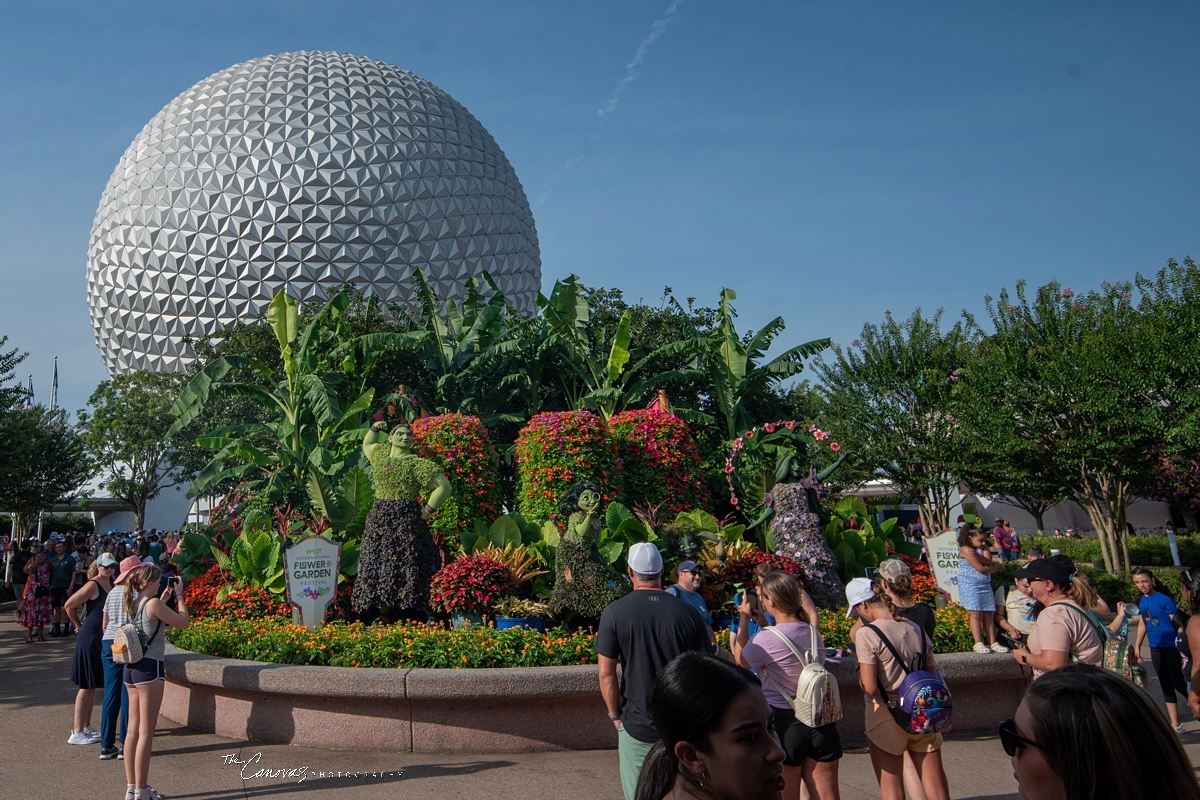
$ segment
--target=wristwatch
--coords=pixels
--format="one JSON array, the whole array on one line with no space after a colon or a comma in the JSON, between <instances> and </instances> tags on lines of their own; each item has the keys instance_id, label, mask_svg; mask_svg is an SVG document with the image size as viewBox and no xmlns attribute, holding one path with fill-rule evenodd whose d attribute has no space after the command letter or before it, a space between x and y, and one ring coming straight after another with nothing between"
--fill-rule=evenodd
<instances>
[{"instance_id":1,"label":"wristwatch","mask_svg":"<svg viewBox=\"0 0 1200 800\"><path fill-rule=\"evenodd\" d=\"M620 715L615 715L609 714L608 716L611 721L619 721L620 719Z\"/></svg>"}]
</instances>

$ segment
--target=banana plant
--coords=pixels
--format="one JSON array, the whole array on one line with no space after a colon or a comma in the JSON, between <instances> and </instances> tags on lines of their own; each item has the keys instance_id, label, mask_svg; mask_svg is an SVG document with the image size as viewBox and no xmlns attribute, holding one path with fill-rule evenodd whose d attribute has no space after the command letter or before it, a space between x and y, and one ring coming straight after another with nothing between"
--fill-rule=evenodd
<instances>
[{"instance_id":1,"label":"banana plant","mask_svg":"<svg viewBox=\"0 0 1200 800\"><path fill-rule=\"evenodd\" d=\"M265 421L224 428L199 439L198 444L217 452L193 483L188 496L193 498L210 492L225 481L247 481L251 490L265 489L274 497L285 498L294 487L309 487L314 476L340 483L347 470L359 464L363 421L372 404L375 390L366 387L366 380L381 355L389 350L414 348L426 339L426 332L350 335L344 316L351 300L346 292L339 292L302 327L298 302L282 289L268 306L267 321L278 340L284 376L255 358L232 355L212 359L193 376L170 411L177 419L167 435L173 435L195 420L213 400L224 397L247 397L262 406L268 416Z\"/></svg>"},{"instance_id":2,"label":"banana plant","mask_svg":"<svg viewBox=\"0 0 1200 800\"><path fill-rule=\"evenodd\" d=\"M897 528L897 518L889 518L881 524L877 522L862 499L854 496L840 499L834 507L830 522L824 527L823 532L837 562L841 577L847 581L855 577L862 577L866 568L876 566L889 555L889 545L893 551L901 551L904 541Z\"/></svg>"},{"instance_id":3,"label":"banana plant","mask_svg":"<svg viewBox=\"0 0 1200 800\"><path fill-rule=\"evenodd\" d=\"M538 292L536 302L549 333L547 343L558 351L573 373L573 380L563 379L563 391L572 410L586 408L602 415L606 420L630 403L638 401L650 390L664 383L691 377L691 373L678 375L674 372L652 374L649 368L663 356L679 352L688 342L669 343L634 362L632 340L632 315L628 310L622 314L611 337L603 341L595 341L589 329L590 308L577 275L555 283L549 298Z\"/></svg>"},{"instance_id":4,"label":"banana plant","mask_svg":"<svg viewBox=\"0 0 1200 800\"><path fill-rule=\"evenodd\" d=\"M253 588L261 588L276 594L282 594L286 588L286 579L282 557L282 540L270 530L257 530L246 529L234 540L228 555L214 548L213 553L221 569L235 581Z\"/></svg>"},{"instance_id":5,"label":"banana plant","mask_svg":"<svg viewBox=\"0 0 1200 800\"><path fill-rule=\"evenodd\" d=\"M440 413L464 413L479 416L485 426L491 427L503 422L523 422L525 417L510 410L520 389L520 375L505 374L506 358L519 350L519 340L505 324L506 298L488 272L482 272L480 279L491 293L486 299L474 277L467 277L462 301L441 301L430 286L424 272L416 269L414 276L418 305L427 336L418 351L426 368L435 378L434 409Z\"/></svg>"}]
</instances>

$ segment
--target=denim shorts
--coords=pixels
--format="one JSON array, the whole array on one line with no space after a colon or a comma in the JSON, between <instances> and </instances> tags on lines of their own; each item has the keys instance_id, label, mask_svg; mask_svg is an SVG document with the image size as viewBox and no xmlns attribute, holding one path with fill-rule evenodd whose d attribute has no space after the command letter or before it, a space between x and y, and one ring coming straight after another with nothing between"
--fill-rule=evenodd
<instances>
[{"instance_id":1,"label":"denim shorts","mask_svg":"<svg viewBox=\"0 0 1200 800\"><path fill-rule=\"evenodd\" d=\"M139 685L152 683L158 680L165 680L165 662L160 660L144 658L135 664L125 665L123 671L123 683L127 685Z\"/></svg>"}]
</instances>

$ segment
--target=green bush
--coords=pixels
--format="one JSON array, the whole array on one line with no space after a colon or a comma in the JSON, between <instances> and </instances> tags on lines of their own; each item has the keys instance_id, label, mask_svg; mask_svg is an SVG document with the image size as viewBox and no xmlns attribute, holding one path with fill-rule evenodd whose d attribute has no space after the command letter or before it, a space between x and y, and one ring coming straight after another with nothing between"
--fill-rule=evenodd
<instances>
[{"instance_id":1,"label":"green bush","mask_svg":"<svg viewBox=\"0 0 1200 800\"><path fill-rule=\"evenodd\" d=\"M610 434L620 461L625 504L635 508L663 504L667 511L676 513L693 509L705 509L708 504L704 488L701 459L698 446L685 422L672 414L646 409L624 411L609 420Z\"/></svg>"},{"instance_id":2,"label":"green bush","mask_svg":"<svg viewBox=\"0 0 1200 800\"><path fill-rule=\"evenodd\" d=\"M568 633L559 627L545 634L524 628L500 630L489 627L450 628L411 623L388 626L369 626L334 622L311 631L280 618L251 619L203 619L194 621L188 629L171 633L173 644L188 651L227 658L293 665L395 668L477 668L551 666L595 663L595 634L589 631Z\"/></svg>"},{"instance_id":3,"label":"green bush","mask_svg":"<svg viewBox=\"0 0 1200 800\"><path fill-rule=\"evenodd\" d=\"M1136 602L1141 595L1130 577L1110 575L1106 570L1093 567L1089 562L1076 560L1077 565L1083 570L1099 594L1110 606L1119 602ZM1182 603L1182 597L1179 590L1179 571L1171 567L1148 567L1165 590L1178 604ZM1004 563L991 577L993 589L1003 586L1007 587L1015 584L1011 573L1024 565L1018 562Z\"/></svg>"},{"instance_id":4,"label":"green bush","mask_svg":"<svg viewBox=\"0 0 1200 800\"><path fill-rule=\"evenodd\" d=\"M1022 553L1027 553L1030 546L1039 546L1047 556L1053 549L1057 549L1081 565L1090 565L1102 556L1098 538L1088 537L1081 539L1057 538L1050 536L1021 535ZM1136 566L1171 566L1173 563L1166 535L1139 535L1130 537L1129 547L1131 563ZM1183 565L1200 565L1200 535L1189 534L1176 537Z\"/></svg>"}]
</instances>

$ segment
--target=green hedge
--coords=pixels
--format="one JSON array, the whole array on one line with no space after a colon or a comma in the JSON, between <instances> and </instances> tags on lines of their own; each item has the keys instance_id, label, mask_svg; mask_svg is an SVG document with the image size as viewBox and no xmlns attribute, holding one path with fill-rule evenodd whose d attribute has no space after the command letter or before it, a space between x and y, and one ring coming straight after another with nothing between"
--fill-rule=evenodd
<instances>
[{"instance_id":1,"label":"green hedge","mask_svg":"<svg viewBox=\"0 0 1200 800\"><path fill-rule=\"evenodd\" d=\"M234 659L296 665L397 668L476 668L550 666L595 663L595 634L587 632L568 633L559 628L544 634L528 629L497 630L491 627L449 628L408 623L389 626L368 626L335 622L311 631L279 618L241 619L205 619L194 621L188 629L171 633L174 645L193 652Z\"/></svg>"},{"instance_id":2,"label":"green hedge","mask_svg":"<svg viewBox=\"0 0 1200 800\"><path fill-rule=\"evenodd\" d=\"M1137 602L1141 595L1130 577L1110 575L1107 571L1093 567L1087 562L1081 562L1077 560L1077 564L1085 573L1102 598L1111 605L1118 602ZM1171 567L1148 567L1158 580L1167 594L1171 595L1177 604L1182 604L1182 597L1179 590L1179 571ZM1011 586L1015 583L1011 573L1023 565L1017 562L1010 562L1000 566L999 570L991 575L993 588L1004 586Z\"/></svg>"},{"instance_id":3,"label":"green hedge","mask_svg":"<svg viewBox=\"0 0 1200 800\"><path fill-rule=\"evenodd\" d=\"M1027 553L1030 546L1039 546L1048 556L1052 549L1057 549L1081 565L1091 565L1094 560L1102 557L1098 537L1088 537L1081 539L1057 538L1050 536L1021 535L1022 553ZM1140 535L1130 537L1130 558L1133 565L1148 566L1172 566L1173 562L1170 553L1168 540L1165 535ZM1183 565L1200 565L1200 535L1189 534L1176 537Z\"/></svg>"}]
</instances>

